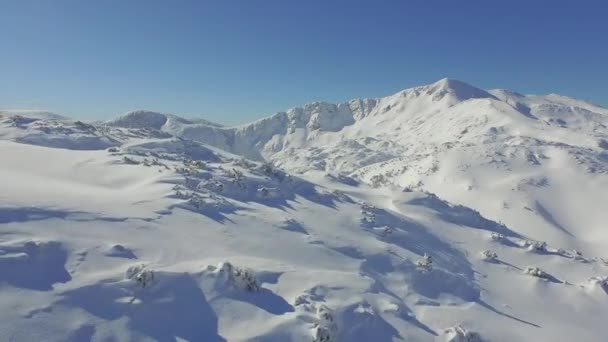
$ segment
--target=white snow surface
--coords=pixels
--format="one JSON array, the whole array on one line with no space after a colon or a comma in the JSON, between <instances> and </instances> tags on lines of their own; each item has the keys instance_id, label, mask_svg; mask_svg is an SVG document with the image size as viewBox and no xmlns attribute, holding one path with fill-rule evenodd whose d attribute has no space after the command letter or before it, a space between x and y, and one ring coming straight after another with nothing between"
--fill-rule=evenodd
<instances>
[{"instance_id":1,"label":"white snow surface","mask_svg":"<svg viewBox=\"0 0 608 342\"><path fill-rule=\"evenodd\" d=\"M0 112L0 341L604 341L608 306L608 109L559 95L523 95L507 90L482 90L460 81L444 79L430 85L412 88L384 98L355 100L340 104L312 103L245 125L230 127L148 111L131 112L105 123L86 123L52 115Z\"/></svg>"}]
</instances>

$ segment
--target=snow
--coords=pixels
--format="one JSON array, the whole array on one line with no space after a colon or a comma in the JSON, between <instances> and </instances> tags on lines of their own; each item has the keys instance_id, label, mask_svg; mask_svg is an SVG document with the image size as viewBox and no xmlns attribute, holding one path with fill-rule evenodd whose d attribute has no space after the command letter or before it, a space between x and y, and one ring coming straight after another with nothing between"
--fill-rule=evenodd
<instances>
[{"instance_id":1,"label":"snow","mask_svg":"<svg viewBox=\"0 0 608 342\"><path fill-rule=\"evenodd\" d=\"M385 98L350 101L342 104L312 103L245 125L230 127L148 111L134 111L105 123L88 123L29 113L0 115L0 341L524 341L603 340L608 294L608 247L607 218L608 156L600 141L608 139L608 110L579 100L556 95L523 95L507 90L482 90L460 81L444 79L433 84L404 90Z\"/></svg>"}]
</instances>

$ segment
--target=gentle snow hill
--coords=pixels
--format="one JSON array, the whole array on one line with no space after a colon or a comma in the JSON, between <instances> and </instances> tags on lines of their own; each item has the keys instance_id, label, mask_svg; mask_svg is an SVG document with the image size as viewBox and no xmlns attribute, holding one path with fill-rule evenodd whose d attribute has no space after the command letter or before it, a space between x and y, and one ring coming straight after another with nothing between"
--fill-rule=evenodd
<instances>
[{"instance_id":1,"label":"gentle snow hill","mask_svg":"<svg viewBox=\"0 0 608 342\"><path fill-rule=\"evenodd\" d=\"M562 96L526 96L503 90L485 91L459 81L447 79L378 99L354 100L341 104L313 103L233 128L152 112L133 112L104 124L9 115L0 115L0 341L301 341L312 342L373 341L604 341L608 294L608 238L606 227L608 151L606 109Z\"/></svg>"}]
</instances>

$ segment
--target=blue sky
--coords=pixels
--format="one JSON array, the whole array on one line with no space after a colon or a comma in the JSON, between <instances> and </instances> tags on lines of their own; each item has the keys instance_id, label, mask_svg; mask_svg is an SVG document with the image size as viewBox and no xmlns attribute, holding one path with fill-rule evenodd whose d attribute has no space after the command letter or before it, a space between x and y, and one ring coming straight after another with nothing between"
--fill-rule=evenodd
<instances>
[{"instance_id":1,"label":"blue sky","mask_svg":"<svg viewBox=\"0 0 608 342\"><path fill-rule=\"evenodd\" d=\"M31 108L44 109L83 119L105 119L133 109L148 109L205 118L222 123L245 122L312 101L344 101L352 98L384 96L408 87L430 83L444 77L455 78L483 88L509 88L524 93L557 93L581 98L608 107L608 6L605 1L400 1L281 0L206 1L108 0L101 1L61 0L0 0L0 108Z\"/></svg>"}]
</instances>

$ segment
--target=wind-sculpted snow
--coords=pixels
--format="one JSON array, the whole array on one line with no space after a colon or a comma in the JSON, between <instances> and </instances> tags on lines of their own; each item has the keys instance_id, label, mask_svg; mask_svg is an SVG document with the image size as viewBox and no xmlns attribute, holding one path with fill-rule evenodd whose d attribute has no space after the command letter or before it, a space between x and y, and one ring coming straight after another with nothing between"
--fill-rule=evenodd
<instances>
[{"instance_id":1,"label":"wind-sculpted snow","mask_svg":"<svg viewBox=\"0 0 608 342\"><path fill-rule=\"evenodd\" d=\"M67 252L59 242L55 241L17 241L0 242L0 282L5 282L15 287L36 290L52 290L54 283L64 283L72 279L64 267L67 260Z\"/></svg>"},{"instance_id":2,"label":"wind-sculpted snow","mask_svg":"<svg viewBox=\"0 0 608 342\"><path fill-rule=\"evenodd\" d=\"M85 123L51 116L0 113L0 341L305 341L309 342L426 341L599 341L604 339L608 264L605 204L608 172L606 110L589 103L556 95L530 96L502 90L485 91L458 81L445 79L433 84L404 90L388 97L335 104L315 103L295 108L246 125L228 127L169 114L135 111L105 123Z\"/></svg>"}]
</instances>

